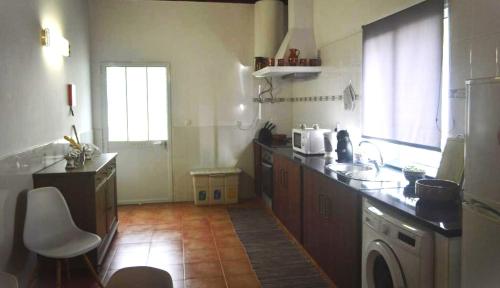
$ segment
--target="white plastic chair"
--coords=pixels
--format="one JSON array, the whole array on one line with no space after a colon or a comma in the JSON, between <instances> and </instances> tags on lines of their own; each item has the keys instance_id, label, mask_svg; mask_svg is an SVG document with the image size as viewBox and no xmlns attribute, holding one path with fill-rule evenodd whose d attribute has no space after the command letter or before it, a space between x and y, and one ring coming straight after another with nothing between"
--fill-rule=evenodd
<instances>
[{"instance_id":1,"label":"white plastic chair","mask_svg":"<svg viewBox=\"0 0 500 288\"><path fill-rule=\"evenodd\" d=\"M115 272L111 277L105 288L142 288L146 287L151 288L172 288L173 284L172 279L169 273L163 270L151 267L143 266L139 266L135 267L129 267L121 269Z\"/></svg>"},{"instance_id":2,"label":"white plastic chair","mask_svg":"<svg viewBox=\"0 0 500 288\"><path fill-rule=\"evenodd\" d=\"M54 187L44 187L29 191L27 198L27 210L23 236L24 244L30 251L48 258L56 259L57 266L56 277L56 283L57 287L61 287L61 260L72 258L78 256L83 256L85 263L100 287L104 287L86 254L86 253L98 247L101 242L101 238L97 235L81 230L75 225L66 202L60 191Z\"/></svg>"},{"instance_id":3,"label":"white plastic chair","mask_svg":"<svg viewBox=\"0 0 500 288\"><path fill-rule=\"evenodd\" d=\"M0 272L0 287L5 288L16 288L20 287L18 285L17 279L12 275L4 272Z\"/></svg>"}]
</instances>

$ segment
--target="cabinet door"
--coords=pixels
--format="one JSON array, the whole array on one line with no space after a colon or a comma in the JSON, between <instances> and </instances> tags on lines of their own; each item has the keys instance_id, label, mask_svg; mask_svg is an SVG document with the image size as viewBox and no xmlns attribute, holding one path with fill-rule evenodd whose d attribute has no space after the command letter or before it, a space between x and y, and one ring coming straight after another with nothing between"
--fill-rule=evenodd
<instances>
[{"instance_id":1,"label":"cabinet door","mask_svg":"<svg viewBox=\"0 0 500 288\"><path fill-rule=\"evenodd\" d=\"M116 193L116 174L114 171L112 175L107 182L106 199L106 231L110 233L112 226L115 221L117 217Z\"/></svg>"},{"instance_id":2,"label":"cabinet door","mask_svg":"<svg viewBox=\"0 0 500 288\"><path fill-rule=\"evenodd\" d=\"M285 186L285 175L286 163L282 157L274 154L273 159L273 194L272 205L274 213L283 224L286 222L286 214L287 206Z\"/></svg>"},{"instance_id":3,"label":"cabinet door","mask_svg":"<svg viewBox=\"0 0 500 288\"><path fill-rule=\"evenodd\" d=\"M287 201L287 220L285 224L287 228L296 239L300 242L302 242L302 190L301 167L299 164L294 162L287 159L287 163L285 173L285 180L286 186L285 186Z\"/></svg>"},{"instance_id":4,"label":"cabinet door","mask_svg":"<svg viewBox=\"0 0 500 288\"><path fill-rule=\"evenodd\" d=\"M361 199L357 192L350 189L335 181L308 169L303 169L303 242L305 248L338 287L360 287L361 249Z\"/></svg>"},{"instance_id":5,"label":"cabinet door","mask_svg":"<svg viewBox=\"0 0 500 288\"><path fill-rule=\"evenodd\" d=\"M316 189L316 196L315 202L317 203L316 212L318 216L317 221L315 236L318 238L317 243L319 251L317 252L321 254L319 261L318 261L325 271L331 277L329 273L331 254L332 249L335 240L334 235L335 232L331 230L334 225L333 224L335 220L333 216L333 198L332 193L334 193L332 186L332 181L322 175L315 174L315 181L317 182Z\"/></svg>"},{"instance_id":6,"label":"cabinet door","mask_svg":"<svg viewBox=\"0 0 500 288\"><path fill-rule=\"evenodd\" d=\"M255 187L254 185L255 194L260 197L262 195L261 186L261 168L262 170L261 163L261 147L258 143L253 143L254 155L254 177L255 181L254 182Z\"/></svg>"},{"instance_id":7,"label":"cabinet door","mask_svg":"<svg viewBox=\"0 0 500 288\"><path fill-rule=\"evenodd\" d=\"M331 213L332 217L330 224L329 230L331 234L329 238L332 244L329 251L329 268L327 272L337 285L339 287L360 287L361 274L361 212L361 199L357 192L338 183L332 181L333 185L332 190L332 209Z\"/></svg>"},{"instance_id":8,"label":"cabinet door","mask_svg":"<svg viewBox=\"0 0 500 288\"><path fill-rule=\"evenodd\" d=\"M103 239L107 232L106 205L106 198L108 186L104 182L103 184L99 186L95 193L96 193L95 198L96 204L95 202L96 213L95 217L96 221L96 234L100 236Z\"/></svg>"},{"instance_id":9,"label":"cabinet door","mask_svg":"<svg viewBox=\"0 0 500 288\"><path fill-rule=\"evenodd\" d=\"M328 264L328 254L325 250L328 246L328 239L325 239L325 234L328 227L324 218L323 213L324 206L323 201L324 194L320 194L323 177L308 169L304 169L303 172L303 242L305 248L321 267L325 268Z\"/></svg>"}]
</instances>

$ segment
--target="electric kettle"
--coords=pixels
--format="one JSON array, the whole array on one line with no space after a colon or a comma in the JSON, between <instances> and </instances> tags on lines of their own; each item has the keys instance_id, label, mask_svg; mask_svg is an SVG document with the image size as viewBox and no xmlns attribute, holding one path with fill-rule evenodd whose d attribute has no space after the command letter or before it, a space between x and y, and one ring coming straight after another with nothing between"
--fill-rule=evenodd
<instances>
[{"instance_id":1,"label":"electric kettle","mask_svg":"<svg viewBox=\"0 0 500 288\"><path fill-rule=\"evenodd\" d=\"M350 139L347 130L340 130L337 134L337 150L336 148L337 156L337 162L342 163L352 163L353 161L353 147Z\"/></svg>"}]
</instances>

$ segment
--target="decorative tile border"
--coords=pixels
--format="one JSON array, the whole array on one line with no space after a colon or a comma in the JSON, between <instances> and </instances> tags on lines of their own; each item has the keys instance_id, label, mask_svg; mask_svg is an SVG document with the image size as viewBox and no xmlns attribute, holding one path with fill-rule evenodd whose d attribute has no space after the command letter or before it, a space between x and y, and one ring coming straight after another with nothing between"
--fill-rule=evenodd
<instances>
[{"instance_id":1,"label":"decorative tile border","mask_svg":"<svg viewBox=\"0 0 500 288\"><path fill-rule=\"evenodd\" d=\"M329 96L317 96L301 97L279 98L275 98L272 100L266 97L262 103L267 103L290 102L320 102L339 101L343 101L343 95L333 95ZM466 94L465 89L449 89L449 99L466 99ZM260 102L258 98L254 98L254 102ZM359 100L360 95L356 94L356 100Z\"/></svg>"},{"instance_id":2,"label":"decorative tile border","mask_svg":"<svg viewBox=\"0 0 500 288\"><path fill-rule=\"evenodd\" d=\"M259 98L253 98L253 102L258 103L264 104L265 103L272 103L272 104L281 102L285 102L288 100L284 98L272 98L266 97L261 99Z\"/></svg>"},{"instance_id":3,"label":"decorative tile border","mask_svg":"<svg viewBox=\"0 0 500 288\"><path fill-rule=\"evenodd\" d=\"M319 102L338 101L342 101L343 99L343 95L334 95L330 96L317 96L301 97L279 98L269 99L271 98L264 98L263 101L260 101L259 98L255 98L254 97L253 102L262 103L269 103L290 102ZM356 95L356 100L358 100L360 95Z\"/></svg>"},{"instance_id":4,"label":"decorative tile border","mask_svg":"<svg viewBox=\"0 0 500 288\"><path fill-rule=\"evenodd\" d=\"M319 102L338 101L342 101L343 99L343 95L332 95L330 96L320 96L300 97L295 97L287 98L287 102ZM358 100L360 96L356 94L356 100Z\"/></svg>"},{"instance_id":5,"label":"decorative tile border","mask_svg":"<svg viewBox=\"0 0 500 288\"><path fill-rule=\"evenodd\" d=\"M287 99L288 102L320 102L335 101L339 101L343 99L343 96L341 95L334 95L330 96L320 96L300 97L292 97Z\"/></svg>"}]
</instances>

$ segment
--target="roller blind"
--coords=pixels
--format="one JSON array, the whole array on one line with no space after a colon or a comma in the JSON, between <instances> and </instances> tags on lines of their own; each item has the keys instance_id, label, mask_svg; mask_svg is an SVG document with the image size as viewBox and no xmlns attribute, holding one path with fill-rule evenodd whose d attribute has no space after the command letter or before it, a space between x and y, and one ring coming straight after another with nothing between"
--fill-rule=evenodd
<instances>
[{"instance_id":1,"label":"roller blind","mask_svg":"<svg viewBox=\"0 0 500 288\"><path fill-rule=\"evenodd\" d=\"M435 150L440 150L441 134L437 120L440 112L443 47L443 21L444 5L443 0L429 0L363 27L363 68L362 131L363 137L380 139L395 143Z\"/></svg>"}]
</instances>

